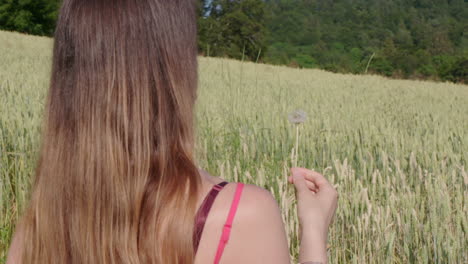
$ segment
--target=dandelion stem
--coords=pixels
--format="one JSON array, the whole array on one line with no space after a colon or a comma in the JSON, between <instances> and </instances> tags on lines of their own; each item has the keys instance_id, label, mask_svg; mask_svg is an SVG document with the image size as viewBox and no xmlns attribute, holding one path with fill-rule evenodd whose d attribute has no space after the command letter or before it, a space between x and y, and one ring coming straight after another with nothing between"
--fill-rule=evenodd
<instances>
[{"instance_id":1,"label":"dandelion stem","mask_svg":"<svg viewBox=\"0 0 468 264\"><path fill-rule=\"evenodd\" d=\"M295 167L297 167L298 159L298 152L299 136L299 125L300 124L296 125L296 141L294 150L295 150L293 165Z\"/></svg>"}]
</instances>

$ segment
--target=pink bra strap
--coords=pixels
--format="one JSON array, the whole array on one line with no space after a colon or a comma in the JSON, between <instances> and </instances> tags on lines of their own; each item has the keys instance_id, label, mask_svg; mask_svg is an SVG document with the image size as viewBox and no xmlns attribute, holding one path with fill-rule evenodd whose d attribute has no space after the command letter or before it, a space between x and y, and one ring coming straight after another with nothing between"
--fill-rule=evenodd
<instances>
[{"instance_id":1,"label":"pink bra strap","mask_svg":"<svg viewBox=\"0 0 468 264\"><path fill-rule=\"evenodd\" d=\"M226 244L229 239L231 229L234 218L239 202L244 185L243 183L237 183L237 185L234 198L225 224L223 230L216 254L214 263L217 264L219 263L221 257L224 250Z\"/></svg>"}]
</instances>

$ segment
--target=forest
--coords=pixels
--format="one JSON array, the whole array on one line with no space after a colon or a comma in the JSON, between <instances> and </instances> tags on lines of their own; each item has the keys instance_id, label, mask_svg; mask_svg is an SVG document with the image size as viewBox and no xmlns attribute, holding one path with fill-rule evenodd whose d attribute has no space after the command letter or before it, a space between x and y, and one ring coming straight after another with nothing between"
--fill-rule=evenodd
<instances>
[{"instance_id":1,"label":"forest","mask_svg":"<svg viewBox=\"0 0 468 264\"><path fill-rule=\"evenodd\" d=\"M278 64L304 68L318 68L340 73L375 73L395 78L424 79L468 83L468 2L461 0L196 0L198 5L198 43L200 54L207 56L226 57L272 64ZM60 0L0 0L0 29L16 31L38 35L53 36Z\"/></svg>"}]
</instances>

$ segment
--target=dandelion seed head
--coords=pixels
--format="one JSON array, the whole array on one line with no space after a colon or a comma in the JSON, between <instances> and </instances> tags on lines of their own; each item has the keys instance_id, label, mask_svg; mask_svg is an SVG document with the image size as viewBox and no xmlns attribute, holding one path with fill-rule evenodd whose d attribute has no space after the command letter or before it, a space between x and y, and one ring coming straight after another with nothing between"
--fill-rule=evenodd
<instances>
[{"instance_id":1,"label":"dandelion seed head","mask_svg":"<svg viewBox=\"0 0 468 264\"><path fill-rule=\"evenodd\" d=\"M301 110L296 110L288 115L288 119L291 123L295 124L299 124L304 123L307 119L307 115L305 111Z\"/></svg>"}]
</instances>

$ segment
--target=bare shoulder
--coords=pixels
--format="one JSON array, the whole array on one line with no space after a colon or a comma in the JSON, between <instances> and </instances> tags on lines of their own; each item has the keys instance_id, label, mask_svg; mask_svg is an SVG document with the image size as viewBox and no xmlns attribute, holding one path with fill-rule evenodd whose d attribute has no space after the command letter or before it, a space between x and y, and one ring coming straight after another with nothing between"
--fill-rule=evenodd
<instances>
[{"instance_id":1,"label":"bare shoulder","mask_svg":"<svg viewBox=\"0 0 468 264\"><path fill-rule=\"evenodd\" d=\"M244 187L239 205L237 216L242 223L239 224L248 226L252 225L259 226L262 227L252 232L268 231L270 229L275 231L279 231L279 229L284 229L284 224L282 220L281 213L278 203L270 191L255 185L249 184L244 184ZM282 235L282 233L277 233L278 235Z\"/></svg>"},{"instance_id":2,"label":"bare shoulder","mask_svg":"<svg viewBox=\"0 0 468 264\"><path fill-rule=\"evenodd\" d=\"M290 263L289 251L284 224L282 220L280 209L277 202L271 193L267 190L258 186L249 184L245 184L231 231L231 237L227 246L224 258L225 263L260 263L281 264Z\"/></svg>"},{"instance_id":3,"label":"bare shoulder","mask_svg":"<svg viewBox=\"0 0 468 264\"><path fill-rule=\"evenodd\" d=\"M260 212L263 213L268 213L272 216L271 214L279 214L280 212L277 201L276 201L271 192L261 187L251 184L244 184L243 193L242 192L243 209L241 213L251 213L253 217ZM257 215L254 219L258 219Z\"/></svg>"},{"instance_id":4,"label":"bare shoulder","mask_svg":"<svg viewBox=\"0 0 468 264\"><path fill-rule=\"evenodd\" d=\"M240 263L247 264L267 263L272 264L290 264L290 257L285 228L278 203L273 196L268 190L252 184L244 184L237 210L232 225L229 239L222 256L222 263L227 264L236 264ZM223 227L229 213L238 183L234 182L229 182L218 195L208 216L201 240L195 263L205 263L212 262L215 256ZM203 178L209 188L214 184L224 181L222 178L212 176L205 171L201 170Z\"/></svg>"},{"instance_id":5,"label":"bare shoulder","mask_svg":"<svg viewBox=\"0 0 468 264\"><path fill-rule=\"evenodd\" d=\"M237 211L236 212L236 218L244 221L257 221L262 218L279 217L281 216L280 210L277 202L273 196L268 190L252 184L243 184L244 186L241 195ZM220 214L224 217L233 200L236 189L240 183L230 182L219 195L219 205L217 208ZM271 221L262 224L270 224Z\"/></svg>"}]
</instances>

